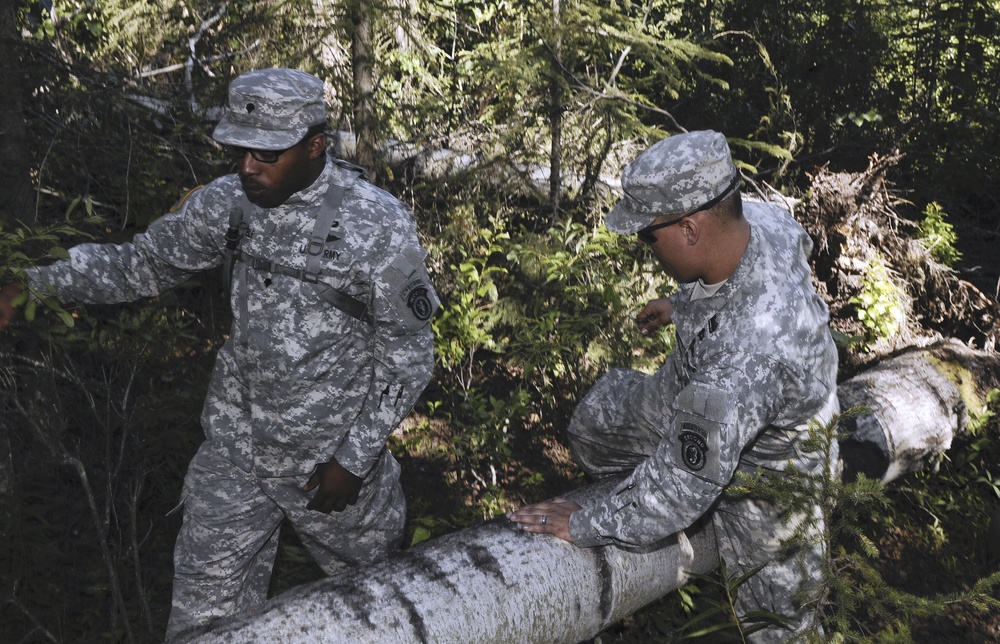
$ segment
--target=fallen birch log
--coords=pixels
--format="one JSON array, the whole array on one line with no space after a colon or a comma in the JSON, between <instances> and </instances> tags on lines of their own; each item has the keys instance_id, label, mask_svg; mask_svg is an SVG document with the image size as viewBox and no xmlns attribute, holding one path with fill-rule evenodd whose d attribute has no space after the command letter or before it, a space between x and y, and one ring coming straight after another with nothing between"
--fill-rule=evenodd
<instances>
[{"instance_id":1,"label":"fallen birch log","mask_svg":"<svg viewBox=\"0 0 1000 644\"><path fill-rule=\"evenodd\" d=\"M872 412L841 421L841 429L850 436L840 443L845 479L850 481L860 472L871 478L888 482L920 469L931 456L946 452L956 438L964 437L971 413L982 411L988 391L1000 387L1000 358L997 353L976 351L959 342L951 340L884 359L874 366L839 385L838 392L842 411L857 406L868 407Z\"/></svg>"},{"instance_id":2,"label":"fallen birch log","mask_svg":"<svg viewBox=\"0 0 1000 644\"><path fill-rule=\"evenodd\" d=\"M617 548L579 548L551 536L538 537L522 532L503 518L428 541L374 566L356 569L296 588L270 601L260 611L230 619L184 640L201 644L217 642L348 642L352 644L473 643L575 643L587 638L683 584L690 573L708 573L719 565L714 533L710 524L671 538L657 548L639 552ZM583 503L609 492L615 481L585 487L565 496Z\"/></svg>"},{"instance_id":3,"label":"fallen birch log","mask_svg":"<svg viewBox=\"0 0 1000 644\"><path fill-rule=\"evenodd\" d=\"M381 644L408 643L575 643L592 637L609 625L681 586L690 574L705 574L719 566L714 534L709 521L641 553L614 547L582 549L554 538L526 535L502 518L426 542L372 567L357 569L294 589L266 603L261 609L207 627L187 640L199 642L309 642L326 641ZM981 408L987 391L1000 385L1000 360L996 354L974 351L957 342L948 342L889 358L840 386L842 409L864 404L873 411L848 422L850 437L841 443L846 475L861 472L887 481L920 468L928 456L946 450L968 425L968 410ZM582 503L605 494L614 481L585 487L566 495Z\"/></svg>"}]
</instances>

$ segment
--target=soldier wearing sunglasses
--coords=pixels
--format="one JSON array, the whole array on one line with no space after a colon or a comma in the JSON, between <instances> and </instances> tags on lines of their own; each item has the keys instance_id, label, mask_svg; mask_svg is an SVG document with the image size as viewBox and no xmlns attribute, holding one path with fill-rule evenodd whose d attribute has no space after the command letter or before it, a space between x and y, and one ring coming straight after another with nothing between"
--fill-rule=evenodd
<instances>
[{"instance_id":1,"label":"soldier wearing sunglasses","mask_svg":"<svg viewBox=\"0 0 1000 644\"><path fill-rule=\"evenodd\" d=\"M201 271L222 267L230 292L233 321L229 337L218 354L202 416L206 439L189 465L181 501L185 517L176 543L173 605L167 629L168 640L209 620L261 604L266 598L282 520L288 518L309 552L326 573L382 558L402 543L406 504L399 483L400 467L385 448L386 439L415 403L433 371L433 339L428 321L438 306L412 216L399 201L364 180L360 168L327 156L324 83L314 76L292 69L265 69L246 73L230 83L228 107L212 136L235 162L235 171L191 192L170 211L127 244L84 244L71 249L69 260L29 271L27 288L34 294L53 293L65 301L112 304L157 295ZM0 293L0 330L9 322L23 286L8 285Z\"/></svg>"},{"instance_id":2,"label":"soldier wearing sunglasses","mask_svg":"<svg viewBox=\"0 0 1000 644\"><path fill-rule=\"evenodd\" d=\"M645 333L671 322L676 326L676 349L653 375L617 368L602 377L578 404L568 429L573 455L593 477L627 476L611 494L586 508L564 499L527 506L508 515L527 532L552 534L580 546L647 546L684 530L704 515L711 517L722 561L731 580L761 567L739 590L737 610L743 615L762 610L788 620L747 635L751 642L782 642L821 632L814 609L821 587L825 542L819 506L785 516L771 502L731 490L738 471L751 476L762 471L784 477L789 465L806 474L820 474L829 464L817 453L802 449L812 422L827 423L839 409L836 394L837 353L828 326L828 309L813 289L808 261L812 240L786 210L774 204L742 201L738 174L724 136L716 132L702 131L672 136L653 145L627 166L622 177L623 197L606 218L606 227L620 234L638 234L679 287L675 295L646 304L636 318ZM802 537L790 553L782 547L795 533Z\"/></svg>"}]
</instances>

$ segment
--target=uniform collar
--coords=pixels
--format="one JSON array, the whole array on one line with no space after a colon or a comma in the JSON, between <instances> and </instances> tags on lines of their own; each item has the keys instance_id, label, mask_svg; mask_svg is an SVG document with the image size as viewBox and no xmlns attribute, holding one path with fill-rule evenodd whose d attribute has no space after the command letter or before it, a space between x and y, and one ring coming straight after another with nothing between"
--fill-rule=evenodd
<instances>
[{"instance_id":1,"label":"uniform collar","mask_svg":"<svg viewBox=\"0 0 1000 644\"><path fill-rule=\"evenodd\" d=\"M694 288L694 283L682 285L680 289L687 305L683 315L678 317L676 324L678 336L687 341L707 325L712 318L745 286L748 280L753 278L753 270L756 265L761 246L759 229L750 222L751 233L749 242L736 269L715 294L698 300L691 300L690 296Z\"/></svg>"},{"instance_id":2,"label":"uniform collar","mask_svg":"<svg viewBox=\"0 0 1000 644\"><path fill-rule=\"evenodd\" d=\"M323 170L314 182L306 188L298 192L294 193L287 199L283 205L292 206L315 206L320 204L334 175L335 164L331 163L329 156L327 155Z\"/></svg>"}]
</instances>

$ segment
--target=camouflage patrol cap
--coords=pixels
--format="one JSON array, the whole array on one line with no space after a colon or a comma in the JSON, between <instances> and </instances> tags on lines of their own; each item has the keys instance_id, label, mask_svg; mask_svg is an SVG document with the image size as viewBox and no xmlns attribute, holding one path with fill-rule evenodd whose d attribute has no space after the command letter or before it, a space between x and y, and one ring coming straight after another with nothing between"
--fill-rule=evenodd
<instances>
[{"instance_id":1,"label":"camouflage patrol cap","mask_svg":"<svg viewBox=\"0 0 1000 644\"><path fill-rule=\"evenodd\" d=\"M623 197L607 215L605 221L607 228L619 234L632 234L651 224L655 219L663 215L688 213L735 191L739 185L738 171L732 161L728 145L723 135L713 131L695 131L666 138L649 147L626 167L622 175Z\"/></svg>"},{"instance_id":2,"label":"camouflage patrol cap","mask_svg":"<svg viewBox=\"0 0 1000 644\"><path fill-rule=\"evenodd\" d=\"M326 122L327 116L324 100L324 84L319 78L298 70L281 68L270 68L248 72L230 82L227 110L213 132L213 137L218 143L262 150L283 150L291 147L304 138L310 126Z\"/></svg>"}]
</instances>

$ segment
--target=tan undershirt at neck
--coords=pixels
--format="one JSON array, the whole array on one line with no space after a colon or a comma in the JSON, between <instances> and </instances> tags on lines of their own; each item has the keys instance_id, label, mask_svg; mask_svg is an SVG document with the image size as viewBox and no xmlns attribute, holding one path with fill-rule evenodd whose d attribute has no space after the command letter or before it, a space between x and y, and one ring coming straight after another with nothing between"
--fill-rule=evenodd
<instances>
[{"instance_id":1,"label":"tan undershirt at neck","mask_svg":"<svg viewBox=\"0 0 1000 644\"><path fill-rule=\"evenodd\" d=\"M707 298L715 295L721 287L725 284L727 280L714 284L705 284L700 278L695 284L692 291L691 298L692 301Z\"/></svg>"}]
</instances>

